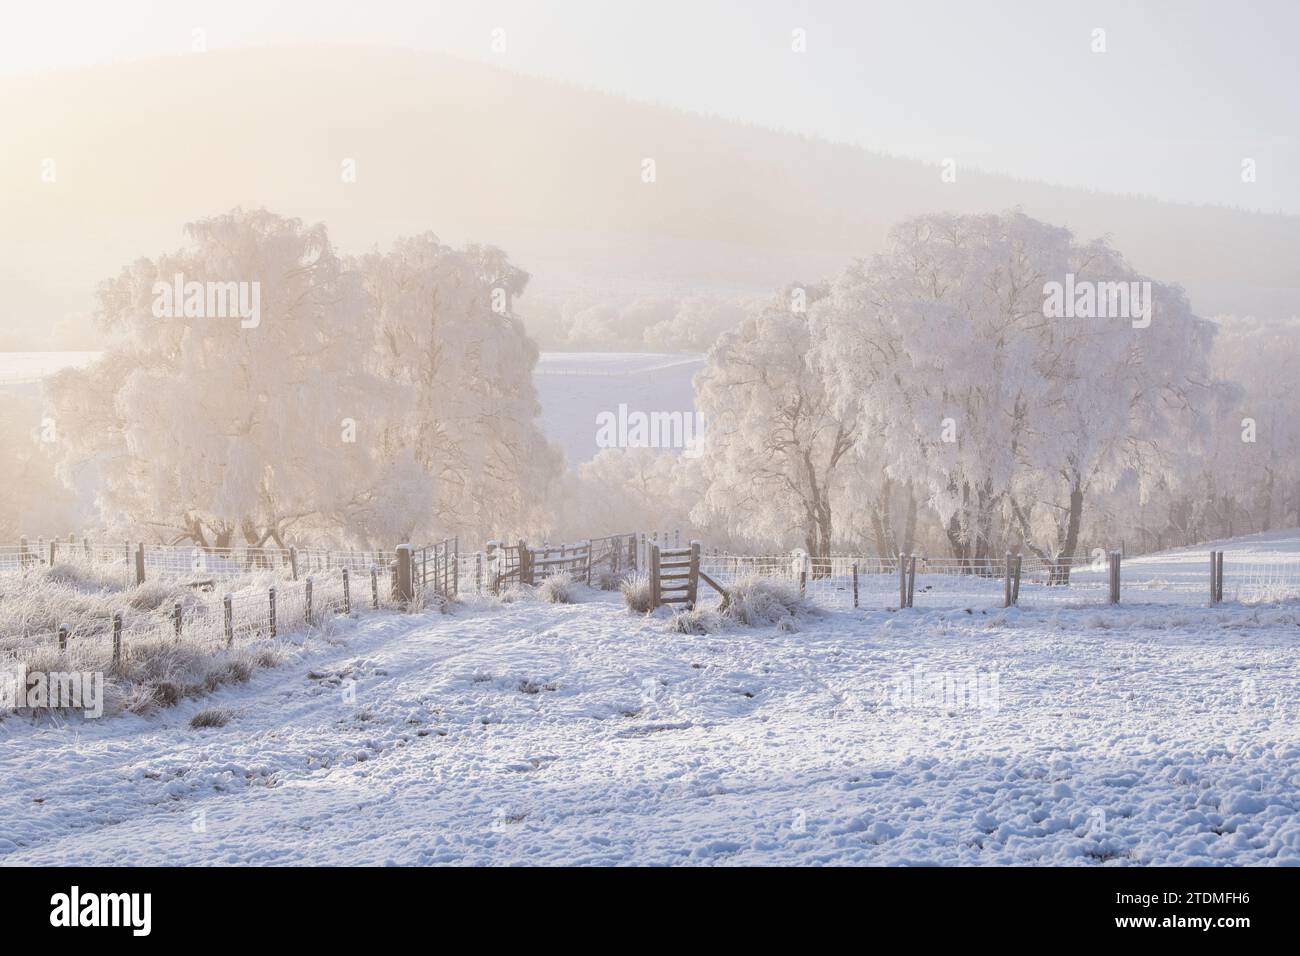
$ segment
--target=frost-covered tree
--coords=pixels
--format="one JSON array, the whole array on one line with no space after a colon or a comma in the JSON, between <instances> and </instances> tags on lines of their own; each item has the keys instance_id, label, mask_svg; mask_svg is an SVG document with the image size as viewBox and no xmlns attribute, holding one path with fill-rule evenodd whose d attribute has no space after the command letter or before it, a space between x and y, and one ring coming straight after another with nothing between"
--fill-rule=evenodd
<instances>
[{"instance_id":1,"label":"frost-covered tree","mask_svg":"<svg viewBox=\"0 0 1300 956\"><path fill-rule=\"evenodd\" d=\"M555 521L550 533L550 540L572 540L631 531L680 530L684 541L702 537L715 547L727 543L718 530L694 524L691 513L692 505L703 493L699 461L668 450L640 447L603 449L590 461L582 464L566 477L555 505Z\"/></svg>"},{"instance_id":2,"label":"frost-covered tree","mask_svg":"<svg viewBox=\"0 0 1300 956\"><path fill-rule=\"evenodd\" d=\"M15 544L22 535L40 536L80 530L82 518L75 495L56 478L54 453L59 439L56 421L42 414L38 402L11 393L0 405L0 473L6 477L0 485L0 542Z\"/></svg>"},{"instance_id":3,"label":"frost-covered tree","mask_svg":"<svg viewBox=\"0 0 1300 956\"><path fill-rule=\"evenodd\" d=\"M736 327L754 310L756 304L737 299L726 299L708 296L687 296L677 300L671 317L644 329L643 338L645 346L656 351L671 352L706 352L723 333Z\"/></svg>"},{"instance_id":4,"label":"frost-covered tree","mask_svg":"<svg viewBox=\"0 0 1300 956\"><path fill-rule=\"evenodd\" d=\"M188 225L189 246L179 252L136 262L99 290L99 320L112 339L103 359L84 370L63 372L53 380L51 395L61 434L65 476L89 468L98 472L100 509L108 525L154 528L160 537L206 546L282 544L295 535L375 546L426 535L479 530L496 522L519 522L559 465L536 429L531 370L537 354L508 307L525 279L496 249L448 250L429 235L399 242L392 253L345 263L334 253L323 225L310 226L263 211L238 211ZM218 293L257 310L219 308Z\"/></svg>"},{"instance_id":5,"label":"frost-covered tree","mask_svg":"<svg viewBox=\"0 0 1300 956\"><path fill-rule=\"evenodd\" d=\"M1213 359L1216 377L1234 384L1228 401L1221 401L1216 411L1211 448L1213 453L1203 460L1201 493L1207 527L1203 534L1234 535L1244 530L1266 531L1278 526L1300 526L1300 396L1294 384L1300 379L1300 319L1264 320L1253 317L1221 317Z\"/></svg>"},{"instance_id":6,"label":"frost-covered tree","mask_svg":"<svg viewBox=\"0 0 1300 956\"><path fill-rule=\"evenodd\" d=\"M823 377L811 362L813 337L803 305L823 292L791 286L775 302L718 339L696 381L698 406L707 421L702 460L708 490L696 512L699 524L719 519L732 533L753 541L775 541L803 546L813 558L830 554L837 504L847 479L845 463L857 434L857 418L835 414Z\"/></svg>"},{"instance_id":7,"label":"frost-covered tree","mask_svg":"<svg viewBox=\"0 0 1300 956\"><path fill-rule=\"evenodd\" d=\"M215 547L278 542L348 487L352 461L341 439L342 429L369 392L359 361L366 332L360 285L346 276L322 225L310 226L265 211L238 211L186 225L190 246L154 260L140 259L100 287L98 319L111 341L103 360L83 370L64 371L52 381L51 393L63 439L65 472L93 465L99 474L99 505L108 524L151 527L164 537ZM244 306L256 306L256 315L236 314L241 293Z\"/></svg>"},{"instance_id":8,"label":"frost-covered tree","mask_svg":"<svg viewBox=\"0 0 1300 956\"><path fill-rule=\"evenodd\" d=\"M528 330L545 348L568 350L606 350L679 352L705 352L721 333L735 327L753 310L754 304L745 299L700 295L680 296L634 295L589 290L564 296L529 297L524 308Z\"/></svg>"},{"instance_id":9,"label":"frost-covered tree","mask_svg":"<svg viewBox=\"0 0 1300 956\"><path fill-rule=\"evenodd\" d=\"M891 478L919 482L943 523L954 555L985 560L1014 535L1039 554L1072 556L1078 544L1086 498L1111 490L1127 476L1150 484L1171 473L1198 430L1197 417L1210 383L1207 361L1211 326L1192 316L1181 290L1150 281L1151 322L1130 313L1098 318L1055 318L1046 302L1050 283L1099 284L1144 281L1105 243L1077 244L1068 232L1017 213L994 216L931 215L907 221L891 231L889 251L851 267L833 283L831 295L814 309L817 357L838 414L856 414L881 426L859 430L860 453L884 460Z\"/></svg>"},{"instance_id":10,"label":"frost-covered tree","mask_svg":"<svg viewBox=\"0 0 1300 956\"><path fill-rule=\"evenodd\" d=\"M389 253L363 256L354 264L364 283L367 326L375 331L367 368L394 397L381 405L372 424L381 459L397 471L414 473L423 488L404 526L385 519L387 535L414 533L465 534L482 541L507 528L523 532L546 526L545 503L563 467L559 451L549 446L536 423L540 410L531 376L539 354L510 305L523 291L529 277L497 249L480 245L454 250L429 233L398 241ZM375 490L372 508L383 511L388 492Z\"/></svg>"}]
</instances>

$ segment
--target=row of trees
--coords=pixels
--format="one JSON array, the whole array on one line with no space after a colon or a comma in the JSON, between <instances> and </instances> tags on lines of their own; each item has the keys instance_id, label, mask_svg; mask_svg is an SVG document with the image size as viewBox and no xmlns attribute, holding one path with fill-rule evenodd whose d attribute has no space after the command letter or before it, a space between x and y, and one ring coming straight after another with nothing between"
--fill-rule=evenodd
<instances>
[{"instance_id":1,"label":"row of trees","mask_svg":"<svg viewBox=\"0 0 1300 956\"><path fill-rule=\"evenodd\" d=\"M739 324L755 305L750 299L700 295L636 295L586 291L529 298L525 318L527 330L543 349L563 351L622 351L705 352L721 333Z\"/></svg>"},{"instance_id":2,"label":"row of trees","mask_svg":"<svg viewBox=\"0 0 1300 956\"><path fill-rule=\"evenodd\" d=\"M1293 385L1300 367L1300 328L1295 324L1226 319L1219 325L1195 317L1181 288L1142 277L1105 242L1079 243L1066 231L1011 212L992 216L923 216L894 228L887 251L819 285L792 285L717 340L697 381L697 400L708 424L702 459L659 462L609 451L582 471L590 496L628 483L635 473L658 473L654 488L674 487L689 502L692 533L758 547L800 546L819 556L838 548L875 548L882 556L915 549L978 561L1014 548L1047 558L1076 555L1100 543L1146 550L1300 522L1300 400ZM1068 277L1079 289L1090 283L1149 282L1149 314L1059 319L1045 309L1045 285Z\"/></svg>"},{"instance_id":3,"label":"row of trees","mask_svg":"<svg viewBox=\"0 0 1300 956\"><path fill-rule=\"evenodd\" d=\"M819 284L791 284L769 302L744 306L720 300L641 300L624 309L595 302L584 323L632 337L631 315L684 349L697 338L712 342L695 394L708 426L699 458L646 449L609 449L569 474L540 431L532 373L538 351L512 308L529 277L493 247L448 248L430 234L399 240L389 251L350 257L336 255L325 229L260 211L238 211L187 226L190 243L180 252L135 262L100 288L98 318L112 342L100 363L54 377L42 412L42 445L6 440L11 472L22 476L0 500L0 524L15 533L54 528L47 511L66 507L71 495L50 486L55 466L67 486L96 489L96 525L213 547L329 540L364 548L455 533L472 542L516 534L557 539L635 528L680 528L717 546L753 549L923 551L979 560L1012 548L1053 558L1119 542L1141 550L1300 523L1300 330L1295 323L1198 319L1179 288L1139 276L1117 251L1020 214L918 217L893 229L887 251ZM261 320L158 317L155 283L258 282ZM1149 283L1149 317L1059 318L1043 307L1046 283ZM28 417L11 404L0 428L17 433Z\"/></svg>"}]
</instances>

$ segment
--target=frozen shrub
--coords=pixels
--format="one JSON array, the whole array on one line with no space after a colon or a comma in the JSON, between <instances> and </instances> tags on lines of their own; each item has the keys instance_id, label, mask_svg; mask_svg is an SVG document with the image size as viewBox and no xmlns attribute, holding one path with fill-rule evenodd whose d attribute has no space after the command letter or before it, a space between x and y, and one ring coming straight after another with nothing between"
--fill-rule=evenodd
<instances>
[{"instance_id":1,"label":"frozen shrub","mask_svg":"<svg viewBox=\"0 0 1300 956\"><path fill-rule=\"evenodd\" d=\"M283 663L286 657L285 649L278 645L268 643L262 646L249 648L245 653L251 660L256 668L274 668Z\"/></svg>"},{"instance_id":2,"label":"frozen shrub","mask_svg":"<svg viewBox=\"0 0 1300 956\"><path fill-rule=\"evenodd\" d=\"M436 610L444 614L450 613L450 606L454 599L439 592L432 587L422 589L416 599L417 608L421 610Z\"/></svg>"},{"instance_id":3,"label":"frozen shrub","mask_svg":"<svg viewBox=\"0 0 1300 956\"><path fill-rule=\"evenodd\" d=\"M683 634L702 635L717 633L723 626L723 620L715 610L696 608L675 613L667 621L667 628L670 632Z\"/></svg>"},{"instance_id":4,"label":"frozen shrub","mask_svg":"<svg viewBox=\"0 0 1300 956\"><path fill-rule=\"evenodd\" d=\"M566 574L560 574L547 577L536 587L536 592L541 599L549 603L560 603L567 604L574 603L577 589L576 584L572 578Z\"/></svg>"},{"instance_id":5,"label":"frozen shrub","mask_svg":"<svg viewBox=\"0 0 1300 956\"><path fill-rule=\"evenodd\" d=\"M626 605L629 610L639 613L648 613L654 609L650 583L648 575L641 573L626 579L619 585Z\"/></svg>"},{"instance_id":6,"label":"frozen shrub","mask_svg":"<svg viewBox=\"0 0 1300 956\"><path fill-rule=\"evenodd\" d=\"M120 569L104 569L77 563L57 562L45 572L45 580L52 583L64 585L81 590L95 591L120 588L123 575Z\"/></svg>"},{"instance_id":7,"label":"frozen shrub","mask_svg":"<svg viewBox=\"0 0 1300 956\"><path fill-rule=\"evenodd\" d=\"M73 563L60 563L49 569L41 567L0 580L0 639L53 634L63 624L71 634L78 636L104 632L109 628L112 614L123 613L124 628L131 628L155 622L166 616L177 601L187 608L198 602L192 590L184 586L149 583L139 588L112 587L98 580L99 569L81 567Z\"/></svg>"},{"instance_id":8,"label":"frozen shrub","mask_svg":"<svg viewBox=\"0 0 1300 956\"><path fill-rule=\"evenodd\" d=\"M128 599L129 606L135 610L153 611L163 607L170 607L182 592L172 585L156 581L146 581L132 590Z\"/></svg>"},{"instance_id":9,"label":"frozen shrub","mask_svg":"<svg viewBox=\"0 0 1300 956\"><path fill-rule=\"evenodd\" d=\"M593 584L603 591L611 591L618 590L626 579L626 574L622 573L617 573L608 568L605 568L600 570L595 574Z\"/></svg>"},{"instance_id":10,"label":"frozen shrub","mask_svg":"<svg viewBox=\"0 0 1300 956\"><path fill-rule=\"evenodd\" d=\"M509 586L500 593L499 599L502 604L510 604L525 600L534 595L533 590L525 585L516 583Z\"/></svg>"},{"instance_id":11,"label":"frozen shrub","mask_svg":"<svg viewBox=\"0 0 1300 956\"><path fill-rule=\"evenodd\" d=\"M794 617L814 612L804 599L796 583L776 578L751 576L742 579L728 588L728 596L723 602L721 612L725 618L739 624L750 626L779 626L786 630L794 629Z\"/></svg>"},{"instance_id":12,"label":"frozen shrub","mask_svg":"<svg viewBox=\"0 0 1300 956\"><path fill-rule=\"evenodd\" d=\"M190 727L194 729L213 728L219 728L225 726L234 715L230 710L222 708L207 708L196 713L190 720Z\"/></svg>"}]
</instances>

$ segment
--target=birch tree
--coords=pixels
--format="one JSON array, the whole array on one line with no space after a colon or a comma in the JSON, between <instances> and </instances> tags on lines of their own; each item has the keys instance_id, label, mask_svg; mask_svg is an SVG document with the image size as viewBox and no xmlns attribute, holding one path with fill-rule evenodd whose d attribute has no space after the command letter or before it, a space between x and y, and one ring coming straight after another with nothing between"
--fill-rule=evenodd
<instances>
[{"instance_id":1,"label":"birch tree","mask_svg":"<svg viewBox=\"0 0 1300 956\"><path fill-rule=\"evenodd\" d=\"M1070 558L1077 548L1087 497L1111 490L1126 476L1150 484L1173 471L1204 425L1197 419L1211 382L1206 360L1213 330L1192 315L1181 290L1140 277L1105 243L1077 244L1069 232L1015 212L996 216L924 215L894 228L887 252L845 270L816 310L817 354L837 411L883 422L881 433L860 432L860 454L884 460L890 478L917 481L942 521L954 555L975 565L985 562L1014 535L1047 559ZM1081 286L1150 281L1151 322L1129 314L1065 319L1048 314L1046 288L1067 278Z\"/></svg>"},{"instance_id":2,"label":"birch tree","mask_svg":"<svg viewBox=\"0 0 1300 956\"><path fill-rule=\"evenodd\" d=\"M814 559L829 556L836 533L836 503L844 488L846 460L856 436L856 421L835 415L821 375L811 363L812 335L807 315L796 308L801 299L813 301L825 290L790 287L771 305L719 338L696 381L697 401L707 423L702 461L708 488L697 516L700 524L717 516L736 536L799 543Z\"/></svg>"},{"instance_id":3,"label":"birch tree","mask_svg":"<svg viewBox=\"0 0 1300 956\"><path fill-rule=\"evenodd\" d=\"M283 544L295 536L371 547L439 534L480 533L499 525L528 525L559 469L559 454L547 446L535 422L538 407L530 377L537 353L509 308L527 278L500 251L488 247L446 248L430 235L397 241L392 251L345 262L335 254L323 225L310 226L265 211L238 211L188 225L189 246L178 252L135 262L99 290L99 320L113 340L101 362L55 377L51 394L62 432L62 469L69 480L88 470L98 474L100 512L108 525L151 529L163 540L190 540L202 547ZM257 319L205 314L185 291L191 283L201 299L214 285L257 290Z\"/></svg>"}]
</instances>

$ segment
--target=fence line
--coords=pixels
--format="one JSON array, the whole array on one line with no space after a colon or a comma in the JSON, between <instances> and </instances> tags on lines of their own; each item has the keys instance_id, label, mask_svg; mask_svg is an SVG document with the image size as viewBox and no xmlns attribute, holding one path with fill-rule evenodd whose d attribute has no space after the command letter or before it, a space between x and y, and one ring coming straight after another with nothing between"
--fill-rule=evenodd
<instances>
[{"instance_id":1,"label":"fence line","mask_svg":"<svg viewBox=\"0 0 1300 956\"><path fill-rule=\"evenodd\" d=\"M1124 560L1115 548L1098 556L1049 559L1020 554L978 560L910 555L881 560L878 555L846 554L812 557L799 550L784 554L751 555L703 551L699 570L726 588L749 576L783 579L798 584L808 602L825 608L980 607L1064 607L1127 603L1208 606L1225 600L1252 603L1300 598L1300 560L1225 557L1218 551L1207 569L1199 559L1184 572L1173 574L1166 572L1167 557L1156 563L1137 558Z\"/></svg>"},{"instance_id":2,"label":"fence line","mask_svg":"<svg viewBox=\"0 0 1300 956\"><path fill-rule=\"evenodd\" d=\"M159 627L180 625L182 634L201 631L216 621L243 637L277 628L282 614L307 613L305 581L312 579L311 613L410 603L431 593L451 598L500 592L512 584L535 584L551 574L567 574L589 584L645 570L649 551L676 551L677 532L629 532L565 545L490 542L482 551L461 554L457 537L418 547L404 545L394 550L344 551L310 548L200 548L91 541L84 538L22 540L18 545L0 546L0 573L23 572L62 563L80 563L128 586L144 580L180 581L193 587L194 598ZM740 554L700 548L698 570L725 589L752 575L796 582L809 602L827 608L1074 606L1118 603L1123 598L1140 603L1179 604L1255 603L1300 598L1300 559L1239 557L1225 561L1224 552L1212 550L1208 569L1200 558L1171 573L1178 557L1122 559L1118 550L1087 556L1047 558L1023 554L977 559L919 555L834 554L813 557L798 549L790 553ZM252 573L271 575L279 604L273 617L268 600L259 605L239 593L229 609L216 596L218 583ZM106 621L97 628L75 627L62 636L64 643L108 634ZM59 640L58 632L41 632L42 640Z\"/></svg>"},{"instance_id":3,"label":"fence line","mask_svg":"<svg viewBox=\"0 0 1300 956\"><path fill-rule=\"evenodd\" d=\"M274 638L320 626L337 615L352 615L374 608L367 579L344 568L292 581L279 582L264 589L248 589L216 598L160 608L154 618L123 628L121 612L76 629L61 627L52 631L0 639L0 658L27 660L54 650L98 657L120 669L130 663L134 649L157 643L180 642L213 650L236 647L261 638ZM380 608L395 608L402 605L386 588L378 593Z\"/></svg>"}]
</instances>

